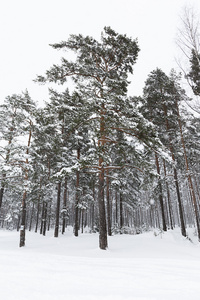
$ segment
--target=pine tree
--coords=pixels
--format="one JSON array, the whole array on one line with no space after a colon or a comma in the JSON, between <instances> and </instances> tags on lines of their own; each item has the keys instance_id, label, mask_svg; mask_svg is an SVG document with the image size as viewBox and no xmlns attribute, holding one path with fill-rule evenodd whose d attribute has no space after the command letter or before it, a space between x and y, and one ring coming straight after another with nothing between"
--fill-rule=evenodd
<instances>
[{"instance_id":1,"label":"pine tree","mask_svg":"<svg viewBox=\"0 0 200 300\"><path fill-rule=\"evenodd\" d=\"M64 83L69 75L77 83L80 93L86 97L86 95L93 111L95 107L96 116L99 120L98 141L99 161L98 165L99 175L99 217L100 249L107 249L107 234L105 214L104 193L104 156L108 132L107 132L109 116L109 111L112 115L118 113L117 102L121 102L121 97L126 94L128 82L127 80L128 72L133 73L132 65L135 63L139 49L137 42L123 35L118 34L109 27L105 27L100 42L90 37L84 37L81 35L76 36L72 35L67 42L51 45L56 49L70 49L77 54L76 62L70 62L63 58L61 66L53 66L46 74L46 78L39 76L37 81L50 81Z\"/></svg>"},{"instance_id":2,"label":"pine tree","mask_svg":"<svg viewBox=\"0 0 200 300\"><path fill-rule=\"evenodd\" d=\"M105 27L100 42L90 37L84 37L81 35L72 35L67 41L52 45L54 49L70 50L74 51L76 55L76 61L70 62L63 57L61 66L54 65L50 70L46 72L46 77L38 76L37 81L42 82L54 82L64 84L69 76L74 80L76 86L76 90L82 102L82 106L76 107L77 115L70 120L68 129L65 134L74 134L80 128L84 126L88 126L89 139L93 141L94 147L91 148L91 152L82 161L82 169L96 169L99 175L98 182L99 229L99 245L101 249L107 249L107 231L105 201L105 176L108 170L120 170L126 166L124 161L124 165L112 166L112 154L110 150L114 145L119 146L120 141L116 140L116 133L121 132L134 141L139 140L139 143L143 143L150 148L162 146L154 131L152 124L143 117L136 107L137 98L127 98L128 74L133 72L133 65L135 64L139 50L137 41L117 33L109 27Z\"/></svg>"},{"instance_id":3,"label":"pine tree","mask_svg":"<svg viewBox=\"0 0 200 300\"><path fill-rule=\"evenodd\" d=\"M6 98L5 103L0 107L2 108L1 113L6 109L7 127L3 127L4 128L2 132L3 133L2 138L8 143L2 150L5 154L1 156L4 157L4 162L7 166L9 170L10 174L8 176L8 172L3 171L2 175L3 179L1 186L1 203L5 185L6 176L11 178L16 176L16 179L22 179L23 184L19 186L22 190L21 215L20 243L20 247L25 246L25 233L26 211L26 199L30 184L29 180L30 172L32 168L30 162L30 150L31 140L33 128L34 116L36 105L30 97L27 91L20 95L13 95ZM1 121L1 125L3 124L5 126L6 123L2 116Z\"/></svg>"},{"instance_id":4,"label":"pine tree","mask_svg":"<svg viewBox=\"0 0 200 300\"><path fill-rule=\"evenodd\" d=\"M191 83L191 86L193 91L195 95L200 95L200 54L195 51L195 49L192 49L191 53L190 64L190 71L186 76Z\"/></svg>"},{"instance_id":5,"label":"pine tree","mask_svg":"<svg viewBox=\"0 0 200 300\"><path fill-rule=\"evenodd\" d=\"M172 97L173 95L174 102L176 109L178 125L179 130L180 134L180 139L182 147L183 155L185 163L185 172L188 182L189 190L191 194L191 197L194 209L195 216L196 222L196 226L198 235L198 239L200 242L200 230L199 211L198 206L197 199L192 178L191 168L189 164L188 156L185 141L185 136L184 136L182 120L180 113L180 101L187 98L186 94L185 96L185 91L181 88L180 83L180 79L174 71L172 71L170 75L171 85Z\"/></svg>"},{"instance_id":6,"label":"pine tree","mask_svg":"<svg viewBox=\"0 0 200 300\"><path fill-rule=\"evenodd\" d=\"M174 146L174 142L177 130L178 130L178 117L177 113L176 104L174 100L172 87L171 82L167 75L160 69L155 69L157 70L151 72L146 82L144 90L144 98L146 102L142 109L147 117L157 126L160 138L164 145L170 149L172 159L175 163L176 158L175 157L176 150ZM177 197L179 208L179 212L181 224L182 235L186 237L186 232L184 219L183 212L183 206L180 194L179 182L178 179L177 169L174 165L173 171L174 175L174 180L176 188ZM162 204L162 212L163 218L165 218L163 201L162 200L162 188L160 179L159 180L159 189L160 201ZM157 155L156 159L157 171L160 178L160 168ZM166 226L164 223L162 227Z\"/></svg>"}]
</instances>

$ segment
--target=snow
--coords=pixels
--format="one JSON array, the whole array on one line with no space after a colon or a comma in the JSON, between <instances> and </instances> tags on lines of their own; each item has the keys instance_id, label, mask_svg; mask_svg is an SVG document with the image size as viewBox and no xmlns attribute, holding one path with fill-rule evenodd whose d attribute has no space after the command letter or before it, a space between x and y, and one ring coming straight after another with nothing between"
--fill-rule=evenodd
<instances>
[{"instance_id":1,"label":"snow","mask_svg":"<svg viewBox=\"0 0 200 300\"><path fill-rule=\"evenodd\" d=\"M193 243L181 237L179 229L162 234L157 235L153 232L136 235L116 235L109 238L109 250L98 250L98 234L91 234L87 233L81 234L78 238L73 236L70 229L64 235L54 239L52 231L45 237L32 232L26 232L26 247L18 248L19 233L12 231L0 230L0 277L1 299L6 300L99 300L156 300L163 300L167 299L174 300L195 300L200 299L200 248L195 236Z\"/></svg>"}]
</instances>

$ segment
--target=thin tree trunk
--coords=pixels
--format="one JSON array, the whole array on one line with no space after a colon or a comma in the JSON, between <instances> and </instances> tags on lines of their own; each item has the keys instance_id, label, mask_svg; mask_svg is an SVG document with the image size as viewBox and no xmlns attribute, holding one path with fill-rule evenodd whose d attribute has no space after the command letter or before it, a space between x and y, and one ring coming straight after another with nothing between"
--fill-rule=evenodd
<instances>
[{"instance_id":1,"label":"thin tree trunk","mask_svg":"<svg viewBox=\"0 0 200 300\"><path fill-rule=\"evenodd\" d=\"M93 201L91 205L91 231L94 232L94 225L95 211L94 207L95 205L94 206L95 200L95 181L94 179L92 184L93 196Z\"/></svg>"},{"instance_id":2,"label":"thin tree trunk","mask_svg":"<svg viewBox=\"0 0 200 300\"><path fill-rule=\"evenodd\" d=\"M57 199L56 214L56 220L55 224L54 237L58 237L59 233L59 220L60 210L60 206L61 190L61 181L59 181L57 187Z\"/></svg>"},{"instance_id":3,"label":"thin tree trunk","mask_svg":"<svg viewBox=\"0 0 200 300\"><path fill-rule=\"evenodd\" d=\"M40 234L44 233L43 232L44 222L44 215L45 203L44 205L45 201L43 199L42 208L41 219Z\"/></svg>"},{"instance_id":4,"label":"thin tree trunk","mask_svg":"<svg viewBox=\"0 0 200 300\"><path fill-rule=\"evenodd\" d=\"M174 178L176 189L178 202L179 212L180 222L182 235L185 237L187 236L185 225L183 211L182 203L180 193L178 181L177 171L175 167L174 169Z\"/></svg>"},{"instance_id":5,"label":"thin tree trunk","mask_svg":"<svg viewBox=\"0 0 200 300\"><path fill-rule=\"evenodd\" d=\"M182 202L180 194L178 179L176 167L173 168L174 176L174 180L176 189L178 205L179 209L179 215L180 219L181 231L182 234L185 238L187 236L185 224L184 219L183 211ZM175 163L175 157L172 145L171 138L169 133L170 129L169 122L167 116L167 109L166 105L164 105L164 109L166 122L166 130L169 136L169 150L170 150L173 162Z\"/></svg>"},{"instance_id":6,"label":"thin tree trunk","mask_svg":"<svg viewBox=\"0 0 200 300\"><path fill-rule=\"evenodd\" d=\"M62 213L63 218L62 229L62 234L64 234L66 225L67 209L67 177L65 177L64 187L63 202L63 215Z\"/></svg>"},{"instance_id":7,"label":"thin tree trunk","mask_svg":"<svg viewBox=\"0 0 200 300\"><path fill-rule=\"evenodd\" d=\"M79 196L80 194L79 189L80 173L79 171L76 171L76 187L75 204L75 219L74 230L74 234L77 238L78 235L79 225ZM77 152L77 160L81 159L80 158L80 149L78 149Z\"/></svg>"},{"instance_id":8,"label":"thin tree trunk","mask_svg":"<svg viewBox=\"0 0 200 300\"><path fill-rule=\"evenodd\" d=\"M120 197L120 234L122 234L122 229L124 224L122 223L124 223L123 220L123 202L122 195L121 191L119 195Z\"/></svg>"},{"instance_id":9,"label":"thin tree trunk","mask_svg":"<svg viewBox=\"0 0 200 300\"><path fill-rule=\"evenodd\" d=\"M51 223L51 210L52 204L52 200L51 198L49 205L48 219L47 231L51 230L50 229Z\"/></svg>"},{"instance_id":10,"label":"thin tree trunk","mask_svg":"<svg viewBox=\"0 0 200 300\"><path fill-rule=\"evenodd\" d=\"M83 235L84 229L84 209L82 209L81 212L81 232Z\"/></svg>"},{"instance_id":11,"label":"thin tree trunk","mask_svg":"<svg viewBox=\"0 0 200 300\"><path fill-rule=\"evenodd\" d=\"M106 192L107 208L107 219L108 235L110 236L112 235L111 226L111 210L110 207L111 209L110 205L111 207L110 202L110 193L109 176L108 178L109 174L109 170L107 168L106 174L107 178L106 176Z\"/></svg>"},{"instance_id":12,"label":"thin tree trunk","mask_svg":"<svg viewBox=\"0 0 200 300\"><path fill-rule=\"evenodd\" d=\"M115 189L115 221L116 225L114 226L118 227L118 200L117 193L117 189Z\"/></svg>"},{"instance_id":13,"label":"thin tree trunk","mask_svg":"<svg viewBox=\"0 0 200 300\"><path fill-rule=\"evenodd\" d=\"M44 201L44 213L43 218L44 216L43 223L43 228L42 233L45 237L46 233L47 221L47 201Z\"/></svg>"},{"instance_id":14,"label":"thin tree trunk","mask_svg":"<svg viewBox=\"0 0 200 300\"><path fill-rule=\"evenodd\" d=\"M193 205L196 219L196 224L198 236L199 243L200 241L200 227L199 218L198 207L195 193L194 189L191 175L188 161L187 156L185 144L184 138L183 136L182 125L179 112L179 108L177 99L176 98L176 103L178 118L179 129L181 137L181 141L184 154L185 163L186 169L186 175L188 179L189 187L190 188Z\"/></svg>"},{"instance_id":15,"label":"thin tree trunk","mask_svg":"<svg viewBox=\"0 0 200 300\"><path fill-rule=\"evenodd\" d=\"M40 197L38 198L37 209L36 222L35 229L35 233L37 233L39 220L40 206Z\"/></svg>"},{"instance_id":16,"label":"thin tree trunk","mask_svg":"<svg viewBox=\"0 0 200 300\"><path fill-rule=\"evenodd\" d=\"M165 160L163 160L163 164L164 170L165 179L167 194L168 205L169 213L169 218L170 228L173 229L174 225L173 226L174 220L173 222L174 217L173 219L173 214L171 202L170 192L168 183L167 178L167 174Z\"/></svg>"},{"instance_id":17,"label":"thin tree trunk","mask_svg":"<svg viewBox=\"0 0 200 300\"><path fill-rule=\"evenodd\" d=\"M27 187L28 175L28 171L29 170L25 169L25 178L24 176L25 184L25 189L23 194L22 203L22 213L21 220L20 237L20 241L19 246L21 247L25 246L25 235L26 217L26 207ZM30 125L28 141L26 153L28 156L29 152L29 148L31 143L32 131L32 121L30 121ZM28 164L28 158L26 158L25 163L27 166Z\"/></svg>"},{"instance_id":18,"label":"thin tree trunk","mask_svg":"<svg viewBox=\"0 0 200 300\"><path fill-rule=\"evenodd\" d=\"M162 226L163 231L167 231L167 228L165 219L164 204L162 191L162 187L160 175L160 169L158 157L156 153L155 154L155 158L156 162L157 172L159 177L158 181L159 193L159 200L161 209L162 221Z\"/></svg>"},{"instance_id":19,"label":"thin tree trunk","mask_svg":"<svg viewBox=\"0 0 200 300\"><path fill-rule=\"evenodd\" d=\"M2 180L0 192L0 212L1 210L3 199L5 185L4 180ZM6 178L6 175L4 174L1 176L4 178Z\"/></svg>"},{"instance_id":20,"label":"thin tree trunk","mask_svg":"<svg viewBox=\"0 0 200 300\"><path fill-rule=\"evenodd\" d=\"M25 190L23 194L22 205L21 221L20 234L20 242L19 246L21 247L25 246L25 231L26 215L26 196L27 194Z\"/></svg>"},{"instance_id":21,"label":"thin tree trunk","mask_svg":"<svg viewBox=\"0 0 200 300\"><path fill-rule=\"evenodd\" d=\"M104 172L105 172L103 164L103 159L100 155L99 160L99 187L98 194L99 214L99 245L100 249L105 250L106 250L108 246L107 235L106 216L105 204L104 197ZM105 119L104 117L105 113L105 109L103 104L102 106L101 114L100 127L100 138L98 142L99 149L103 151L104 151L104 147L106 142L105 139Z\"/></svg>"},{"instance_id":22,"label":"thin tree trunk","mask_svg":"<svg viewBox=\"0 0 200 300\"><path fill-rule=\"evenodd\" d=\"M35 205L33 201L33 204L30 217L29 230L30 231L31 231L33 218L34 211Z\"/></svg>"}]
</instances>

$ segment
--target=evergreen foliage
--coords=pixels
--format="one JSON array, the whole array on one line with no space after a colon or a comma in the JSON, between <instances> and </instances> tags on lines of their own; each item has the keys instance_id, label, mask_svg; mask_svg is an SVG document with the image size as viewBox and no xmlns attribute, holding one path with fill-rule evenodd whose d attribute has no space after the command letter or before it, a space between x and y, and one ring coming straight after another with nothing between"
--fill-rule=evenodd
<instances>
[{"instance_id":1,"label":"evergreen foliage","mask_svg":"<svg viewBox=\"0 0 200 300\"><path fill-rule=\"evenodd\" d=\"M54 236L58 237L60 231L64 234L66 226L73 226L75 237L85 230L92 232L99 231L99 247L104 250L108 247L107 236L116 233L137 233L157 227L164 231L180 224L182 234L186 237L186 226L196 223L198 232L199 208L199 192L198 188L199 176L199 118L193 116L181 107L183 100L188 100L187 95L180 85L180 76L173 71L168 75L158 68L150 73L145 83L142 97L128 96L128 75L133 73L133 68L138 56L139 50L138 41L118 33L106 26L99 41L89 36L71 35L68 40L51 45L55 50L71 50L75 55L74 62L62 57L60 65L53 65L44 76L38 76L36 81L47 84L53 82L64 86L63 91L49 88L49 98L43 108L37 108L27 91L21 95L13 95L6 98L4 104L0 106L0 137L1 141L0 156L1 188L0 192L1 226L20 229L20 246L25 246L25 231L34 229L44 235L49 228L54 228ZM194 56L190 76L194 83L195 93L198 93L198 68ZM75 90L70 93L66 83L68 78L73 79Z\"/></svg>"}]
</instances>

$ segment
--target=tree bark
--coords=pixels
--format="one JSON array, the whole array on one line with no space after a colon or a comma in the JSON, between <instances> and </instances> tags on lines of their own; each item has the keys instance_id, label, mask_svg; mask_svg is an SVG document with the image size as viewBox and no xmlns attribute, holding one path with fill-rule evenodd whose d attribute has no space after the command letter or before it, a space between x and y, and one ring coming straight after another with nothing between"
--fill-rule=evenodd
<instances>
[{"instance_id":1,"label":"tree bark","mask_svg":"<svg viewBox=\"0 0 200 300\"><path fill-rule=\"evenodd\" d=\"M122 234L122 229L124 225L123 214L123 202L122 195L121 191L119 195L120 197L120 234Z\"/></svg>"},{"instance_id":2,"label":"tree bark","mask_svg":"<svg viewBox=\"0 0 200 300\"><path fill-rule=\"evenodd\" d=\"M36 222L35 229L35 233L37 233L39 220L40 208L40 197L39 195L37 206Z\"/></svg>"},{"instance_id":3,"label":"tree bark","mask_svg":"<svg viewBox=\"0 0 200 300\"><path fill-rule=\"evenodd\" d=\"M22 205L21 221L20 234L20 242L19 246L21 247L25 246L25 231L26 215L26 196L27 194L25 190L23 194Z\"/></svg>"},{"instance_id":4,"label":"tree bark","mask_svg":"<svg viewBox=\"0 0 200 300\"><path fill-rule=\"evenodd\" d=\"M4 180L1 184L0 195L0 212L1 210L3 199L5 185ZM2 177L6 177L5 173L4 175L3 173Z\"/></svg>"},{"instance_id":5,"label":"tree bark","mask_svg":"<svg viewBox=\"0 0 200 300\"><path fill-rule=\"evenodd\" d=\"M67 177L65 177L64 187L63 202L63 216L62 214L63 218L62 229L62 234L64 234L66 225L67 209Z\"/></svg>"},{"instance_id":6,"label":"tree bark","mask_svg":"<svg viewBox=\"0 0 200 300\"><path fill-rule=\"evenodd\" d=\"M169 215L169 221L170 227L173 231L174 224L173 226L174 222L173 212L172 209L171 200L169 187L167 177L166 165L165 160L163 160L163 164L164 170L165 179L167 194L168 205Z\"/></svg>"},{"instance_id":7,"label":"tree bark","mask_svg":"<svg viewBox=\"0 0 200 300\"><path fill-rule=\"evenodd\" d=\"M157 172L159 177L158 181L159 193L159 200L161 209L162 221L162 227L163 231L167 231L166 221L165 218L164 203L163 198L162 187L160 175L160 169L158 157L156 153L155 154L155 158L156 162Z\"/></svg>"},{"instance_id":8,"label":"tree bark","mask_svg":"<svg viewBox=\"0 0 200 300\"><path fill-rule=\"evenodd\" d=\"M20 237L20 241L19 246L21 247L25 246L25 235L26 217L26 202L27 190L28 172L27 168L25 168L25 174L24 178L25 182L25 187L22 200L22 213L21 220ZM29 152L29 148L31 143L32 131L32 122L30 119L29 123L30 125L28 141L26 153L28 156ZM27 166L28 164L28 158L26 158L25 163Z\"/></svg>"},{"instance_id":9,"label":"tree bark","mask_svg":"<svg viewBox=\"0 0 200 300\"><path fill-rule=\"evenodd\" d=\"M41 235L43 233L44 221L44 212L45 206L44 202L45 202L43 199L42 206L41 220L40 233Z\"/></svg>"},{"instance_id":10,"label":"tree bark","mask_svg":"<svg viewBox=\"0 0 200 300\"><path fill-rule=\"evenodd\" d=\"M76 171L76 188L75 205L75 219L74 230L74 234L77 238L78 235L79 225L79 193L80 195L79 190L80 173L79 171ZM77 152L77 160L81 159L80 158L80 149L78 149Z\"/></svg>"},{"instance_id":11,"label":"tree bark","mask_svg":"<svg viewBox=\"0 0 200 300\"><path fill-rule=\"evenodd\" d=\"M59 233L59 220L60 210L60 206L61 190L61 181L59 181L57 187L57 199L56 214L56 220L55 224L54 237L58 237Z\"/></svg>"},{"instance_id":12,"label":"tree bark","mask_svg":"<svg viewBox=\"0 0 200 300\"><path fill-rule=\"evenodd\" d=\"M106 193L107 209L107 219L108 235L110 236L112 235L111 224L111 212L110 197L110 192L109 179L108 175L109 177L109 170L107 170L106 173Z\"/></svg>"},{"instance_id":13,"label":"tree bark","mask_svg":"<svg viewBox=\"0 0 200 300\"><path fill-rule=\"evenodd\" d=\"M34 212L35 205L33 201L33 205L31 211L30 220L29 227L29 231L31 231L32 227L33 216Z\"/></svg>"},{"instance_id":14,"label":"tree bark","mask_svg":"<svg viewBox=\"0 0 200 300\"><path fill-rule=\"evenodd\" d=\"M99 188L98 195L99 213L99 245L100 249L105 250L106 250L108 246L107 240L107 236L106 219L106 215L104 199L104 169L102 166L102 169L99 175Z\"/></svg>"},{"instance_id":15,"label":"tree bark","mask_svg":"<svg viewBox=\"0 0 200 300\"><path fill-rule=\"evenodd\" d=\"M47 220L47 201L44 201L44 214L43 218L44 216L43 223L43 230L42 233L44 237L46 234Z\"/></svg>"},{"instance_id":16,"label":"tree bark","mask_svg":"<svg viewBox=\"0 0 200 300\"><path fill-rule=\"evenodd\" d=\"M100 156L99 159L99 187L98 194L99 214L99 245L100 249L105 250L106 250L108 246L107 235L106 214L104 196L104 171L105 173L104 166L104 162L102 156ZM101 115L100 124L100 138L98 142L98 145L101 151L104 152L104 147L106 142L105 139L105 118L104 120L105 110L104 105L102 105Z\"/></svg>"}]
</instances>

